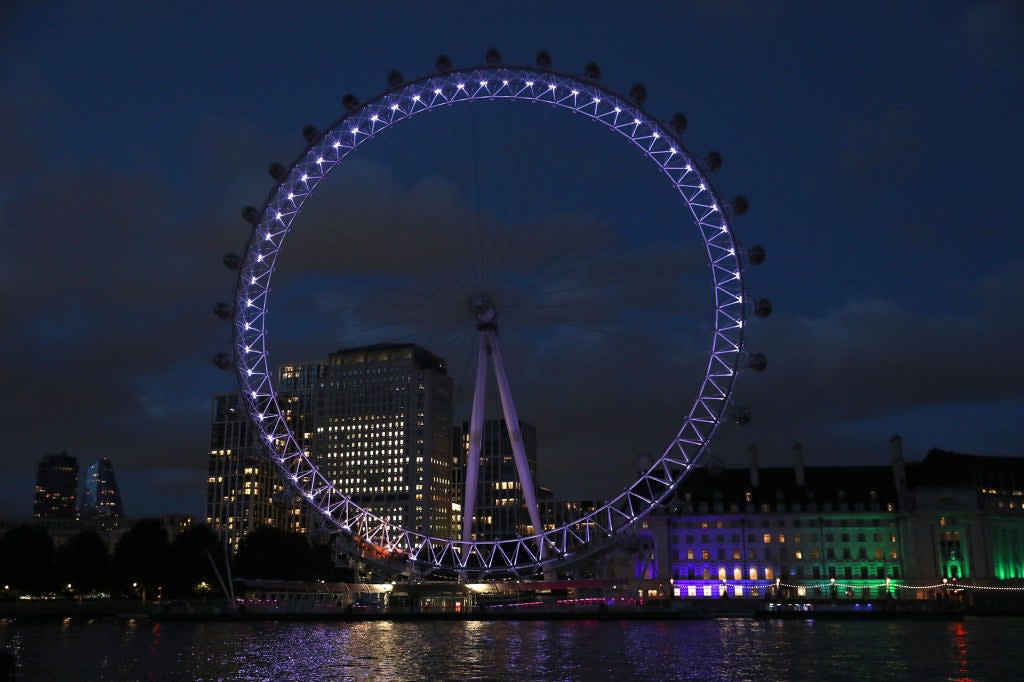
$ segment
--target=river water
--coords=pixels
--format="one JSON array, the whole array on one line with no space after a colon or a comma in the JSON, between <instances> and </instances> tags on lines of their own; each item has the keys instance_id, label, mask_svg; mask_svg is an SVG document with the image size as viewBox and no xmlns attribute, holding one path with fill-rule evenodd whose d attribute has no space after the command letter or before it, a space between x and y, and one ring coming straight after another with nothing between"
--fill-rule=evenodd
<instances>
[{"instance_id":1,"label":"river water","mask_svg":"<svg viewBox=\"0 0 1024 682\"><path fill-rule=\"evenodd\" d=\"M914 621L770 622L741 619L659 622L530 622L300 623L130 623L0 624L0 641L15 650L19 658L18 680L76 681L97 680L354 680L432 680L513 680L520 682L551 680L875 680L1024 680L1024 619L987 618L957 622Z\"/></svg>"}]
</instances>

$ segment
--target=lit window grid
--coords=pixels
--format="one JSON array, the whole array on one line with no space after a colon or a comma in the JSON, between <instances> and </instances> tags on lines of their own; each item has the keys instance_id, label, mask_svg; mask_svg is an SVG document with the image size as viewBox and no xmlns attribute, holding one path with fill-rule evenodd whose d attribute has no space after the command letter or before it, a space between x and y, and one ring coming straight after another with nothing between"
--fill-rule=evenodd
<instances>
[{"instance_id":1,"label":"lit window grid","mask_svg":"<svg viewBox=\"0 0 1024 682\"><path fill-rule=\"evenodd\" d=\"M235 320L236 364L245 402L262 435L261 442L296 488L339 528L371 538L388 537L384 550L399 550L407 559L427 570L452 569L464 574L518 573L562 560L596 538L580 536L569 528L583 521L587 530L594 529L609 536L621 532L665 498L706 453L707 445L728 406L741 355L744 319L742 274L735 244L721 201L691 155L663 125L623 98L597 85L555 72L497 66L457 71L416 81L377 97L338 121L306 150L272 192L251 235L240 271ZM482 99L502 99L541 102L583 114L626 137L658 166L677 189L692 214L706 246L714 286L715 326L706 374L694 404L682 426L663 454L633 485L589 517L532 538L532 550L523 539L493 547L449 541L391 528L336 490L298 445L276 402L266 352L265 325L270 280L281 245L296 216L321 179L353 149L395 123L425 111L455 103ZM468 557L478 557L479 565L469 572Z\"/></svg>"}]
</instances>

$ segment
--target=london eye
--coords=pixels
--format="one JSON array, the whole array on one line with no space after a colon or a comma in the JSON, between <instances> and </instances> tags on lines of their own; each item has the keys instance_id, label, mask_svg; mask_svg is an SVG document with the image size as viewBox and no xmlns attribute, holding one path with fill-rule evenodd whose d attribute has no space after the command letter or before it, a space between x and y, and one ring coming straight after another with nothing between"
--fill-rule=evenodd
<instances>
[{"instance_id":1,"label":"london eye","mask_svg":"<svg viewBox=\"0 0 1024 682\"><path fill-rule=\"evenodd\" d=\"M507 66L493 49L482 65L455 69L446 57L439 58L434 73L411 81L392 71L387 90L364 102L346 95L343 114L323 131L308 126L303 132L307 146L289 166L274 164L269 170L276 183L261 207L242 210L252 230L243 255L226 255L224 264L238 273L233 306L219 304L215 314L234 321L234 355L220 354L214 363L236 371L242 401L263 453L290 487L321 517L326 528L341 534L353 552L406 573L481 579L496 577L528 577L552 571L606 548L672 496L687 475L707 458L712 437L724 421L749 422L750 411L733 403L736 378L743 369L764 370L766 357L746 350L743 337L749 315L768 316L772 307L767 299L748 300L744 286L744 267L764 262L764 250L759 245L742 252L733 231L733 218L748 209L743 196L725 203L709 178L722 162L716 151L698 159L680 142L688 122L678 113L666 125L645 110L646 90L637 84L624 96L601 84L598 66L589 63L581 77L553 70L547 53L540 53L534 66ZM356 150L405 121L456 105L496 100L536 103L598 123L652 163L677 194L683 223L696 231L705 248L713 313L703 374L688 403L680 406L681 422L666 438L662 451L634 480L587 514L548 530L540 523L528 467L516 459L533 534L508 539L474 540L471 531L475 485L473 451L469 453L462 537L440 537L398 526L360 503L324 475L313 456L302 448L279 402L275 387L267 328L271 284L286 238L327 176ZM481 341L471 430L480 427L478 396L484 389L485 364L493 364L507 424L518 422L497 342L494 304L483 292L477 292L472 304Z\"/></svg>"}]
</instances>

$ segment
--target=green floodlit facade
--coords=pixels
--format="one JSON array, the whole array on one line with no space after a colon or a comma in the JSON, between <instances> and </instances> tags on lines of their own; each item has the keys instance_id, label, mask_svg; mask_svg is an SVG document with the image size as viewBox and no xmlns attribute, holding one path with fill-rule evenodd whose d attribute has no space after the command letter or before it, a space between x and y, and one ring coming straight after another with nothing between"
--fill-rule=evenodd
<instances>
[{"instance_id":1,"label":"green floodlit facade","mask_svg":"<svg viewBox=\"0 0 1024 682\"><path fill-rule=\"evenodd\" d=\"M670 581L673 595L682 598L760 597L769 592L785 597L882 598L889 592L903 598L929 596L911 587L941 584L943 580L978 584L1016 586L1024 577L1024 459L962 455L934 450L921 462L903 463L901 439L892 438L890 466L805 467L801 446L796 446L794 467L766 468L758 466L756 450L752 450L749 469L705 469L693 474L672 504L640 523L641 550L631 569L632 578Z\"/></svg>"}]
</instances>

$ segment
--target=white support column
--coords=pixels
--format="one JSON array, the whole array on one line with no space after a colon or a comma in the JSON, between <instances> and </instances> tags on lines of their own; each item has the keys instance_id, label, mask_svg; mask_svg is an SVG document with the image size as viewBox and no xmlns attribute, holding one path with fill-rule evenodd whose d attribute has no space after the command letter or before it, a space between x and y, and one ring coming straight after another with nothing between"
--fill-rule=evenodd
<instances>
[{"instance_id":1,"label":"white support column","mask_svg":"<svg viewBox=\"0 0 1024 682\"><path fill-rule=\"evenodd\" d=\"M533 479L530 471L517 413L502 360L496 334L489 329L481 334L489 343L505 421L509 434L514 458L533 530L536 535L543 532Z\"/></svg>"},{"instance_id":2,"label":"white support column","mask_svg":"<svg viewBox=\"0 0 1024 682\"><path fill-rule=\"evenodd\" d=\"M481 333L470 423L469 445L465 473L465 491L462 532L462 539L465 543L471 540L472 526L477 490L484 417L487 368L489 357L486 333Z\"/></svg>"}]
</instances>

